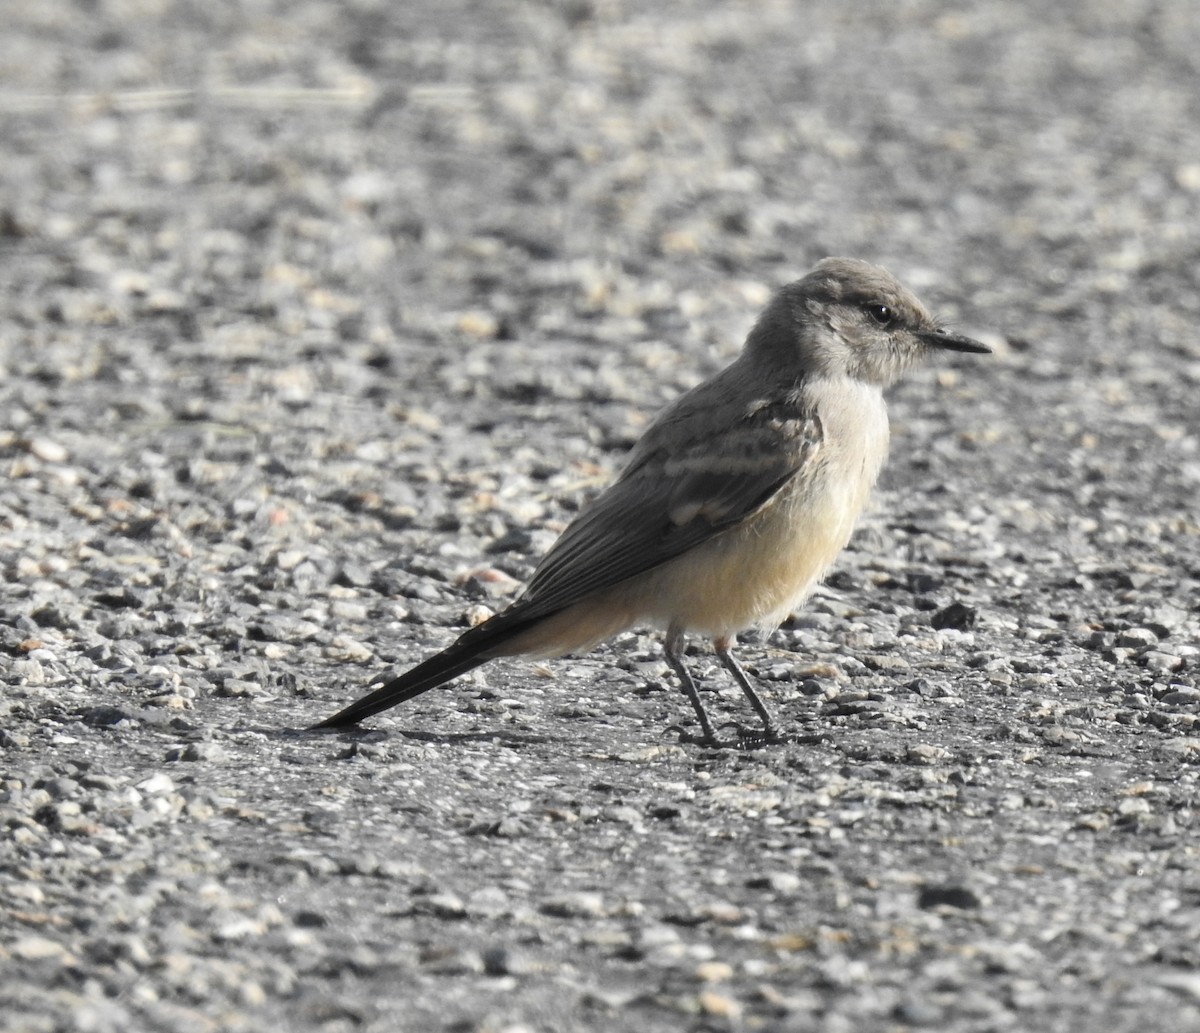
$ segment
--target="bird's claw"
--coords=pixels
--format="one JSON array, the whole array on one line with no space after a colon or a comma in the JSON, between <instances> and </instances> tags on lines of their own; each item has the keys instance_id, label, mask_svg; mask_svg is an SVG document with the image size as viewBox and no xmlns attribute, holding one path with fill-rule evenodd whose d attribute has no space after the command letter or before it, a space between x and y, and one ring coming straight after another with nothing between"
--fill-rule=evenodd
<instances>
[{"instance_id":1,"label":"bird's claw","mask_svg":"<svg viewBox=\"0 0 1200 1033\"><path fill-rule=\"evenodd\" d=\"M737 722L730 722L720 727L734 729L736 733L736 739L731 745L735 748L743 750L759 749L767 746L784 744L794 741L792 736L780 733L774 727L769 725L759 729L751 729Z\"/></svg>"},{"instance_id":2,"label":"bird's claw","mask_svg":"<svg viewBox=\"0 0 1200 1033\"><path fill-rule=\"evenodd\" d=\"M665 727L664 732L676 732L680 745L695 745L711 747L718 747L722 745L714 734L704 732L697 734L678 724L673 724Z\"/></svg>"},{"instance_id":3,"label":"bird's claw","mask_svg":"<svg viewBox=\"0 0 1200 1033\"><path fill-rule=\"evenodd\" d=\"M780 733L772 727L757 729L750 729L737 722L728 722L720 726L721 731L731 727L737 735L733 740L723 740L714 733L710 734L706 733L697 734L680 725L674 724L666 727L665 732L676 732L680 745L696 745L719 749L729 748L747 750L794 742L794 737Z\"/></svg>"}]
</instances>

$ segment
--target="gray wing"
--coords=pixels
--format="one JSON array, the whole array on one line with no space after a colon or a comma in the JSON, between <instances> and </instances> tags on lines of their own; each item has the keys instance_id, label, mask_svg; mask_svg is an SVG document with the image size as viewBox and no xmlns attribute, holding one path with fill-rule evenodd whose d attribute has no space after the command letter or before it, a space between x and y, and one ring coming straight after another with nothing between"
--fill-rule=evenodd
<instances>
[{"instance_id":1,"label":"gray wing","mask_svg":"<svg viewBox=\"0 0 1200 1033\"><path fill-rule=\"evenodd\" d=\"M528 618L564 609L591 594L656 567L732 527L767 505L803 469L820 461L823 437L817 415L800 413L793 406L760 404L718 438L705 426L689 437L673 427L669 446L639 447L623 474L569 526L540 563L524 594L513 606Z\"/></svg>"}]
</instances>

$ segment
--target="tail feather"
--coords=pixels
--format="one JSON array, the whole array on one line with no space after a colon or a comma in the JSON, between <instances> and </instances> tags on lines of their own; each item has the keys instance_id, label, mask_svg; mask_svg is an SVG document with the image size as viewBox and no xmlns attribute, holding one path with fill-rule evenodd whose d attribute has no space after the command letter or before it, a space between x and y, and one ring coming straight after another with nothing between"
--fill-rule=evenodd
<instances>
[{"instance_id":1,"label":"tail feather","mask_svg":"<svg viewBox=\"0 0 1200 1033\"><path fill-rule=\"evenodd\" d=\"M315 729L336 728L354 724L368 717L413 698L483 664L491 658L479 655L474 649L466 656L453 656L457 651L454 645L447 650L429 659L391 680L332 716L311 727Z\"/></svg>"},{"instance_id":2,"label":"tail feather","mask_svg":"<svg viewBox=\"0 0 1200 1033\"><path fill-rule=\"evenodd\" d=\"M483 624L468 631L446 649L398 676L311 728L320 729L345 727L411 699L483 664L498 655L499 646L532 623L520 612L511 608Z\"/></svg>"}]
</instances>

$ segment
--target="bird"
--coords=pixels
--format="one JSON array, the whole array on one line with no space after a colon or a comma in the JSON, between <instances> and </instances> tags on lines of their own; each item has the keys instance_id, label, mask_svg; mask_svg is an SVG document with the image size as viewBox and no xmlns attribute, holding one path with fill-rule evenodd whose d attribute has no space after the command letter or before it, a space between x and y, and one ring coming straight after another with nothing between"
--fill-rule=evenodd
<instances>
[{"instance_id":1,"label":"bird","mask_svg":"<svg viewBox=\"0 0 1200 1033\"><path fill-rule=\"evenodd\" d=\"M449 645L311 728L342 729L434 689L495 658L520 655L544 658L584 652L634 625L664 630L664 656L696 714L702 744L720 742L684 658L688 635L704 636L762 723L756 742L781 739L775 720L732 651L738 634L753 628L774 629L804 602L847 544L888 453L889 427L883 392L914 362L937 351L988 353L988 346L950 330L886 269L855 258L827 258L773 295L732 363L667 406L646 428L615 480L575 517L537 565L524 591L509 606L462 634Z\"/></svg>"}]
</instances>

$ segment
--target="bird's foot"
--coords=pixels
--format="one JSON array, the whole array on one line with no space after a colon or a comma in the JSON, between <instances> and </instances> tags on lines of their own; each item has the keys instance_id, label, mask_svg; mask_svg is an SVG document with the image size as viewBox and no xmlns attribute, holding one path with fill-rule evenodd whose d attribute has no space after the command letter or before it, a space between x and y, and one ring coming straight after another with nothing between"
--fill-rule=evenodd
<instances>
[{"instance_id":1,"label":"bird's foot","mask_svg":"<svg viewBox=\"0 0 1200 1033\"><path fill-rule=\"evenodd\" d=\"M717 738L711 729L704 729L698 734L682 726L673 724L665 728L664 732L673 732L677 734L679 745L694 745L719 748L723 745Z\"/></svg>"},{"instance_id":2,"label":"bird's foot","mask_svg":"<svg viewBox=\"0 0 1200 1033\"><path fill-rule=\"evenodd\" d=\"M735 731L735 737L731 739L720 738L709 728L697 734L679 725L669 725L666 731L677 733L680 745L695 745L719 749L727 748L748 750L789 743L796 741L795 737L780 733L772 727L752 729L733 721L720 726L720 731L731 728Z\"/></svg>"},{"instance_id":3,"label":"bird's foot","mask_svg":"<svg viewBox=\"0 0 1200 1033\"><path fill-rule=\"evenodd\" d=\"M781 733L770 724L757 729L749 728L737 722L730 722L721 728L733 728L736 734L736 738L730 745L734 748L744 750L758 749L769 746L786 744L796 741L793 736Z\"/></svg>"}]
</instances>

